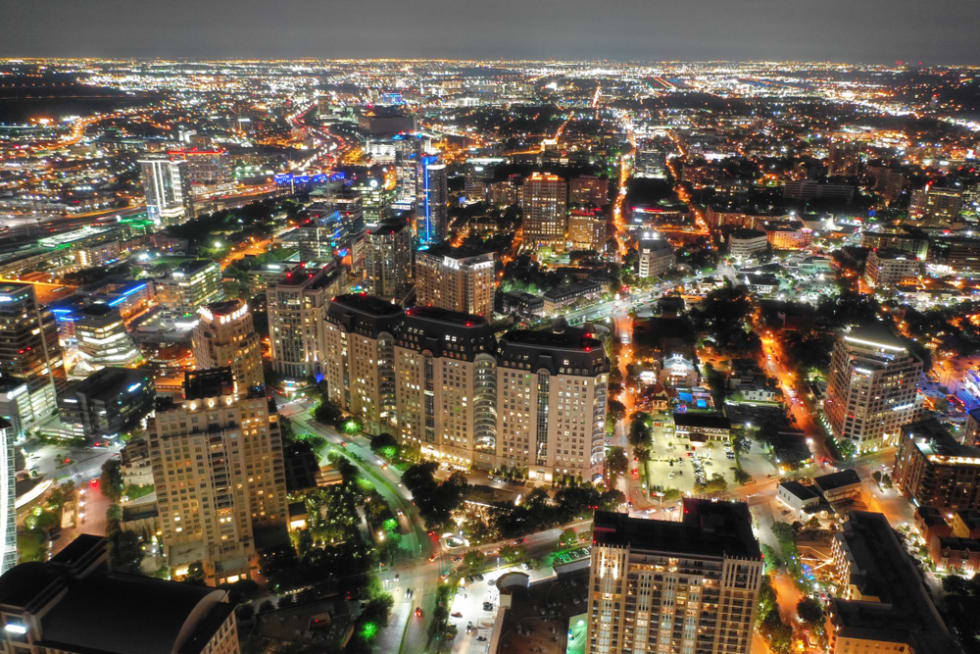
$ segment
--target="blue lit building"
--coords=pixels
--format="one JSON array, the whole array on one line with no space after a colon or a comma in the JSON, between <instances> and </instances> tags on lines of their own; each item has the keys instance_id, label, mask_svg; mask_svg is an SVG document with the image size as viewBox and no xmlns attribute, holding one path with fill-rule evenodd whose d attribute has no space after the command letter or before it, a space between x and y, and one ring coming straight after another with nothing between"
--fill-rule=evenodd
<instances>
[{"instance_id":1,"label":"blue lit building","mask_svg":"<svg viewBox=\"0 0 980 654\"><path fill-rule=\"evenodd\" d=\"M445 239L448 220L448 183L446 166L440 163L437 156L424 156L419 159L417 176L419 189L417 207L416 237L421 244L435 244Z\"/></svg>"}]
</instances>

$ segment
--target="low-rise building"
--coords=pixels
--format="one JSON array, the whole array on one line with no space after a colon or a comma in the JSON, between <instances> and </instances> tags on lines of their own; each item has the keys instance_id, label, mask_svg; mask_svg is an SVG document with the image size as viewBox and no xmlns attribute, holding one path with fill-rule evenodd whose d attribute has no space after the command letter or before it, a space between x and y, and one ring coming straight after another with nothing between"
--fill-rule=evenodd
<instances>
[{"instance_id":1,"label":"low-rise building","mask_svg":"<svg viewBox=\"0 0 980 654\"><path fill-rule=\"evenodd\" d=\"M690 441L702 443L712 441L728 442L731 431L731 424L729 419L720 413L710 412L686 412L673 414L676 435L685 437Z\"/></svg>"},{"instance_id":2,"label":"low-rise building","mask_svg":"<svg viewBox=\"0 0 980 654\"><path fill-rule=\"evenodd\" d=\"M877 248L870 251L867 258L864 277L867 284L875 290L886 290L896 288L903 280L916 278L920 272L920 263L915 256L906 251L892 248Z\"/></svg>"},{"instance_id":3,"label":"low-rise building","mask_svg":"<svg viewBox=\"0 0 980 654\"><path fill-rule=\"evenodd\" d=\"M821 493L828 503L832 503L857 497L861 495L861 481L854 469L846 469L841 471L824 475L814 478L814 485Z\"/></svg>"},{"instance_id":4,"label":"low-rise building","mask_svg":"<svg viewBox=\"0 0 980 654\"><path fill-rule=\"evenodd\" d=\"M669 243L662 239L645 239L640 241L639 248L638 276L642 279L662 276L674 266L676 261L674 253Z\"/></svg>"},{"instance_id":5,"label":"low-rise building","mask_svg":"<svg viewBox=\"0 0 980 654\"><path fill-rule=\"evenodd\" d=\"M562 285L548 291L544 295L543 309L546 315L552 314L560 309L567 307L580 300L590 300L598 298L601 294L602 288L600 282L589 280L585 280Z\"/></svg>"},{"instance_id":6,"label":"low-rise building","mask_svg":"<svg viewBox=\"0 0 980 654\"><path fill-rule=\"evenodd\" d=\"M821 494L811 486L805 485L796 481L785 481L780 483L777 489L777 498L789 507L796 513L797 517L801 517L807 510L818 507L821 503Z\"/></svg>"},{"instance_id":7,"label":"low-rise building","mask_svg":"<svg viewBox=\"0 0 980 654\"><path fill-rule=\"evenodd\" d=\"M108 544L104 538L82 534L49 561L24 563L6 572L0 579L0 613L3 623L0 638L5 652L39 653L70 652L129 654L147 654L153 652L179 652L183 654L236 654L240 651L234 609L225 590L161 580L137 575L108 572Z\"/></svg>"},{"instance_id":8,"label":"low-rise building","mask_svg":"<svg viewBox=\"0 0 980 654\"><path fill-rule=\"evenodd\" d=\"M744 259L769 251L769 241L766 232L758 230L746 228L736 228L729 233L729 254L738 259Z\"/></svg>"}]
</instances>

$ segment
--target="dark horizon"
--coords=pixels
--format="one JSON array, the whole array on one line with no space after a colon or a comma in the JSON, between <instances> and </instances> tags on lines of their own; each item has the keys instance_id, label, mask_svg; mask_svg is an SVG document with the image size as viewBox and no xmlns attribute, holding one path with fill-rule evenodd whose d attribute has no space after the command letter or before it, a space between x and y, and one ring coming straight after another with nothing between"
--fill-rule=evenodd
<instances>
[{"instance_id":1,"label":"dark horizon","mask_svg":"<svg viewBox=\"0 0 980 654\"><path fill-rule=\"evenodd\" d=\"M565 60L627 62L785 61L889 65L897 61L930 65L980 65L974 27L980 22L980 3L966 4L952 0L939 0L926 7L916 0L850 2L834 0L803 7L773 0L693 0L687 3L614 0L605 4L583 0L503 0L482 4L429 0L407 3L390 0L365 0L356 5L308 0L289 0L283 3L219 0L205 2L125 3L114 0L48 0L39 4L15 3L5 9L5 22L0 28L0 56L8 58L241 59L438 59Z\"/></svg>"}]
</instances>

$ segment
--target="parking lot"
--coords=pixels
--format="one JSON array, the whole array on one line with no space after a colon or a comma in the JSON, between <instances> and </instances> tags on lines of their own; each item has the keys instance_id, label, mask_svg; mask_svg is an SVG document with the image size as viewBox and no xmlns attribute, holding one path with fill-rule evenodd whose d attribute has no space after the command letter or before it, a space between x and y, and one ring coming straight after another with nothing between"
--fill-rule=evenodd
<instances>
[{"instance_id":1,"label":"parking lot","mask_svg":"<svg viewBox=\"0 0 980 654\"><path fill-rule=\"evenodd\" d=\"M671 427L656 428L652 429L652 439L651 458L647 465L649 486L667 489L675 488L683 493L694 492L695 483L704 484L716 475L721 475L729 485L735 485L736 456L729 442L690 443L686 437L676 437Z\"/></svg>"},{"instance_id":2,"label":"parking lot","mask_svg":"<svg viewBox=\"0 0 980 654\"><path fill-rule=\"evenodd\" d=\"M500 602L499 591L496 586L496 580L501 576L510 572L520 572L528 575L531 583L538 583L555 576L552 568L526 570L522 566L516 565L495 570L484 574L481 580L478 576L471 581L465 580L461 583L451 605L449 622L457 627L457 635L453 642L452 653L457 654L487 654L489 647L493 625L496 619Z\"/></svg>"}]
</instances>

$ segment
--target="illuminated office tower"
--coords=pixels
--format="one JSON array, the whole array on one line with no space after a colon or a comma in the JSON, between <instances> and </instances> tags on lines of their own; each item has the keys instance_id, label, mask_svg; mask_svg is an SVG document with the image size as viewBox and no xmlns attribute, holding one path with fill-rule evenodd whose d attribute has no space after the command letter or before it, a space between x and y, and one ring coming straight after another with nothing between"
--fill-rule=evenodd
<instances>
[{"instance_id":1,"label":"illuminated office tower","mask_svg":"<svg viewBox=\"0 0 980 654\"><path fill-rule=\"evenodd\" d=\"M180 224L194 218L194 213L190 180L187 162L179 160L172 161L166 156L154 156L139 160L148 218L163 225L173 225Z\"/></svg>"},{"instance_id":2,"label":"illuminated office tower","mask_svg":"<svg viewBox=\"0 0 980 654\"><path fill-rule=\"evenodd\" d=\"M554 174L535 172L524 183L522 199L523 223L523 241L528 244L538 244L559 245L564 243L567 221L567 185L563 178Z\"/></svg>"},{"instance_id":3,"label":"illuminated office tower","mask_svg":"<svg viewBox=\"0 0 980 654\"><path fill-rule=\"evenodd\" d=\"M310 270L298 265L267 290L267 304L273 365L277 372L291 379L298 380L317 376L322 373L324 360L319 347L318 335L327 305L336 288L337 272L328 270Z\"/></svg>"},{"instance_id":4,"label":"illuminated office tower","mask_svg":"<svg viewBox=\"0 0 980 654\"><path fill-rule=\"evenodd\" d=\"M433 244L442 241L446 236L448 224L448 183L446 166L440 163L437 156L424 156L419 159L418 182L418 199L416 205L416 237L421 244Z\"/></svg>"},{"instance_id":5,"label":"illuminated office tower","mask_svg":"<svg viewBox=\"0 0 980 654\"><path fill-rule=\"evenodd\" d=\"M416 307L406 310L404 320L396 336L394 351L397 433L401 442L419 447L422 453L453 465L468 468L473 465L486 469L493 468L496 449L496 385L495 340L490 324L480 316L431 307Z\"/></svg>"},{"instance_id":6,"label":"illuminated office tower","mask_svg":"<svg viewBox=\"0 0 980 654\"><path fill-rule=\"evenodd\" d=\"M584 330L568 327L561 331L510 331L501 338L497 350L497 456L499 465L527 470L529 479L548 482L564 474L590 481L601 477L603 470L607 392L610 363L600 341Z\"/></svg>"},{"instance_id":7,"label":"illuminated office tower","mask_svg":"<svg viewBox=\"0 0 980 654\"><path fill-rule=\"evenodd\" d=\"M94 303L85 306L79 311L74 322L76 340L83 368L93 371L109 366L126 367L136 364L141 358L141 354L128 332L118 309L111 307L107 304Z\"/></svg>"},{"instance_id":8,"label":"illuminated office tower","mask_svg":"<svg viewBox=\"0 0 980 654\"><path fill-rule=\"evenodd\" d=\"M449 310L489 317L493 307L495 287L494 254L479 248L467 246L454 247L446 241L416 253L415 271L416 291L416 301L418 305L440 307Z\"/></svg>"},{"instance_id":9,"label":"illuminated office tower","mask_svg":"<svg viewBox=\"0 0 980 654\"><path fill-rule=\"evenodd\" d=\"M227 366L232 369L233 377L239 388L244 389L264 385L262 354L259 336L255 331L251 312L245 301L235 300L211 304L198 308L199 323L192 334L192 346L197 369L207 369Z\"/></svg>"},{"instance_id":10,"label":"illuminated office tower","mask_svg":"<svg viewBox=\"0 0 980 654\"><path fill-rule=\"evenodd\" d=\"M669 243L665 239L655 238L657 239L643 238L639 244L638 278L645 279L653 277L658 278L675 265L675 256Z\"/></svg>"},{"instance_id":11,"label":"illuminated office tower","mask_svg":"<svg viewBox=\"0 0 980 654\"><path fill-rule=\"evenodd\" d=\"M950 188L936 187L929 183L922 189L913 191L911 195L908 215L910 219L932 226L947 226L961 221L960 212L963 201L962 194L959 190Z\"/></svg>"},{"instance_id":12,"label":"illuminated office tower","mask_svg":"<svg viewBox=\"0 0 980 654\"><path fill-rule=\"evenodd\" d=\"M7 376L21 379L26 382L30 402L23 417L25 423L36 422L52 415L56 409L56 390L60 390L66 382L62 351L58 343L58 329L51 312L37 303L34 288L31 284L11 283L0 283L0 377Z\"/></svg>"},{"instance_id":13,"label":"illuminated office tower","mask_svg":"<svg viewBox=\"0 0 980 654\"><path fill-rule=\"evenodd\" d=\"M409 289L409 281L412 270L412 235L407 223L400 219L393 219L385 222L367 233L365 247L365 264L366 279L365 284L370 293L385 299L401 299Z\"/></svg>"},{"instance_id":14,"label":"illuminated office tower","mask_svg":"<svg viewBox=\"0 0 980 654\"><path fill-rule=\"evenodd\" d=\"M324 358L324 375L327 385L327 397L358 420L365 431L375 434L388 430L394 417L395 401L395 376L393 354L395 335L402 319L402 308L375 296L364 294L349 294L336 297L329 304L320 339Z\"/></svg>"},{"instance_id":15,"label":"illuminated office tower","mask_svg":"<svg viewBox=\"0 0 980 654\"><path fill-rule=\"evenodd\" d=\"M188 180L192 186L206 186L213 187L228 184L233 181L230 157L228 151L223 149L200 149L196 148L171 150L166 153L171 162L181 161L186 162Z\"/></svg>"},{"instance_id":16,"label":"illuminated office tower","mask_svg":"<svg viewBox=\"0 0 980 654\"><path fill-rule=\"evenodd\" d=\"M574 208L569 212L567 238L573 250L590 250L598 252L604 248L607 238L607 218L602 210L592 205L582 205Z\"/></svg>"},{"instance_id":17,"label":"illuminated office tower","mask_svg":"<svg viewBox=\"0 0 980 654\"><path fill-rule=\"evenodd\" d=\"M419 194L420 181L418 177L420 160L431 144L431 139L419 131L401 134L397 134L392 137L392 143L395 150L396 194L396 200L402 202L416 202Z\"/></svg>"},{"instance_id":18,"label":"illuminated office tower","mask_svg":"<svg viewBox=\"0 0 980 654\"><path fill-rule=\"evenodd\" d=\"M0 416L0 545L3 549L0 561L0 576L17 564L18 557L16 543L16 510L15 506L16 492L16 473L14 443L16 435L13 425Z\"/></svg>"},{"instance_id":19,"label":"illuminated office tower","mask_svg":"<svg viewBox=\"0 0 980 654\"><path fill-rule=\"evenodd\" d=\"M747 504L685 498L680 521L633 519L626 514L597 511L594 518L587 617L587 653L592 654L749 654L763 564L759 545L752 533L751 520Z\"/></svg>"},{"instance_id":20,"label":"illuminated office tower","mask_svg":"<svg viewBox=\"0 0 980 654\"><path fill-rule=\"evenodd\" d=\"M909 351L907 346L882 327L867 326L854 328L839 335L832 353L824 409L833 437L839 441L846 439L860 452L896 445L901 427L917 419L919 408L916 400L917 382L922 370L922 362Z\"/></svg>"},{"instance_id":21,"label":"illuminated office tower","mask_svg":"<svg viewBox=\"0 0 980 654\"><path fill-rule=\"evenodd\" d=\"M255 526L286 524L286 494L281 437L277 414L270 410L270 399L256 389L238 393L229 367L185 373L183 401L159 398L155 414L148 427L148 443L159 513L163 551L176 578L184 577L190 564L201 561L208 585L232 583L255 574L258 568L254 536Z\"/></svg>"},{"instance_id":22,"label":"illuminated office tower","mask_svg":"<svg viewBox=\"0 0 980 654\"><path fill-rule=\"evenodd\" d=\"M158 299L161 303L176 311L193 312L201 305L220 300L225 296L222 284L222 268L217 262L200 259L181 263L166 276L155 280L154 284Z\"/></svg>"}]
</instances>

